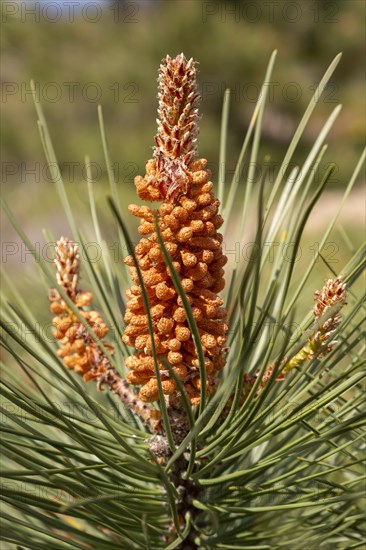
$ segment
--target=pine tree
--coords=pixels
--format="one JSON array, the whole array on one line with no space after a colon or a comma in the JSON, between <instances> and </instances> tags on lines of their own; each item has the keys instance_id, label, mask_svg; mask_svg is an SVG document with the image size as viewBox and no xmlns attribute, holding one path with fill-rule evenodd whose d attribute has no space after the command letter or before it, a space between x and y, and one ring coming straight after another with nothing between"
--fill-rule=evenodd
<instances>
[{"instance_id":1,"label":"pine tree","mask_svg":"<svg viewBox=\"0 0 366 550\"><path fill-rule=\"evenodd\" d=\"M88 254L87 240L75 221L72 205L64 186L37 93L33 86L41 137L61 204L70 226L70 236L53 239L56 257L52 265L36 254L34 247L4 201L4 210L26 247L32 252L48 289L54 334L51 342L46 337L22 338L23 330L32 331L38 321L27 301L4 272L2 339L5 360L2 383L3 443L2 499L3 539L11 548L150 549L257 549L361 548L363 543L362 489L364 436L364 330L358 279L364 268L364 247L356 251L339 273L330 273L321 289L315 292L314 309L306 289L310 277L315 280L322 250L337 220L333 218L320 241L318 250L304 273L296 274L296 259L309 215L320 199L335 166L329 166L320 182L316 180L326 148L325 140L341 108L336 107L320 132L303 166L286 171L318 100L339 61L338 55L320 82L283 159L275 181L254 185L253 170L260 163L259 144L275 53L272 55L231 184L221 168L217 188L212 181L206 160L198 157L199 99L196 64L182 54L164 59L159 71L158 127L153 156L146 164L146 174L135 179L137 195L150 204L128 206L129 213L140 218L140 242L133 246L122 215L116 181L111 168L101 108L99 114L103 146L111 184L110 204L121 244L129 250L123 264L113 262L101 229L92 184L88 184L92 223L103 255L97 267ZM228 268L224 240L234 218L237 242L244 242L248 211L258 211L250 258ZM225 166L230 93L224 94L219 167ZM344 191L342 206L358 177L365 157L364 152ZM251 161L243 198L239 184L245 157ZM294 246L285 258L280 248L263 245L286 240ZM295 335L290 328L295 318L300 330ZM91 291L83 290L82 278L90 284ZM305 302L308 313L299 321ZM111 328L119 335L112 343Z\"/></svg>"}]
</instances>

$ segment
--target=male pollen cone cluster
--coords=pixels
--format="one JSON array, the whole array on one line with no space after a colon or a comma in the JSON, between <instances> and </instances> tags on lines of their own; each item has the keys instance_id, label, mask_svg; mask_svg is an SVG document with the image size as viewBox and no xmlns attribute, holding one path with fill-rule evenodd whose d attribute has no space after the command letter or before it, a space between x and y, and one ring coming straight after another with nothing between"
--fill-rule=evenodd
<instances>
[{"instance_id":1,"label":"male pollen cone cluster","mask_svg":"<svg viewBox=\"0 0 366 550\"><path fill-rule=\"evenodd\" d=\"M159 86L158 131L155 139L154 158L146 162L146 177L137 176L134 181L140 199L163 202L157 211L145 206L129 205L130 213L140 218L139 232L143 237L134 249L147 292L154 329L154 339L163 390L172 405L179 404L179 395L175 384L161 358L166 358L183 384L192 405L198 405L200 401L200 389L199 362L183 304L175 289L159 245L154 223L156 216L165 246L178 273L198 327L205 358L207 378L205 384L209 394L219 382L215 374L224 367L228 326L225 320L227 313L218 294L224 287L224 266L228 260L222 253L222 236L218 231L224 220L218 213L220 203L214 196L206 159L197 159L198 109L199 95L197 91L195 62L181 54L174 59L167 56L159 71ZM145 401L158 401L158 386L155 374L151 340L138 277L132 256L128 256L124 261L129 267L134 284L127 292L128 300L125 317L127 325L123 337L124 342L138 350L136 354L127 358L127 382L141 386L139 397Z\"/></svg>"},{"instance_id":2,"label":"male pollen cone cluster","mask_svg":"<svg viewBox=\"0 0 366 550\"><path fill-rule=\"evenodd\" d=\"M333 335L340 323L341 319L340 311L346 303L346 283L343 282L341 275L333 279L326 279L323 288L314 292L315 304L313 311L314 319L318 326L314 332L310 335L306 344L300 351L290 358L285 358L282 362L282 367L277 373L276 381L280 381L284 380L287 373L294 369L303 365L306 361L310 361L316 356L319 360L328 353L331 352L336 341L332 340ZM258 370L254 375L244 374L243 399L245 400L256 381L259 374ZM260 392L271 378L276 365L273 362L265 371L262 377L259 387ZM325 312L330 310L332 307L332 315L321 324L320 321Z\"/></svg>"},{"instance_id":3,"label":"male pollen cone cluster","mask_svg":"<svg viewBox=\"0 0 366 550\"><path fill-rule=\"evenodd\" d=\"M116 371L103 351L98 345L78 317L69 307L56 288L51 288L49 296L51 311L57 315L52 320L55 330L54 337L59 340L60 346L57 352L58 356L62 358L65 367L82 376L85 381L95 380L98 385L98 390L102 391L102 387L105 383L112 392L118 395L124 403L136 413L149 426L152 431L159 431L161 427L160 419L161 413L140 400ZM108 328L98 311L91 310L93 295L78 288L80 273L80 259L77 244L64 236L56 243L55 252L56 275L58 283L66 293L97 338L103 341L104 349L113 355L114 347L104 341Z\"/></svg>"},{"instance_id":4,"label":"male pollen cone cluster","mask_svg":"<svg viewBox=\"0 0 366 550\"><path fill-rule=\"evenodd\" d=\"M339 325L341 319L340 312L341 308L346 304L346 283L344 283L341 276L334 279L326 279L325 284L321 290L315 292L315 305L313 309L314 318L318 326L314 333L309 337L308 342L298 353L287 362L283 372L288 372L294 368L300 366L307 360L311 360L316 356L320 359L329 352L331 352L336 341L332 340L332 336ZM324 313L331 308L334 310L332 315L320 325L319 323Z\"/></svg>"},{"instance_id":5,"label":"male pollen cone cluster","mask_svg":"<svg viewBox=\"0 0 366 550\"><path fill-rule=\"evenodd\" d=\"M54 337L59 340L62 346L57 353L63 360L65 366L83 376L84 380L96 379L110 367L109 362L84 326L62 298L59 292L55 289L51 289L49 297L51 311L57 315L52 321L56 329ZM108 328L97 311L85 309L91 304L93 297L92 293L84 291L78 289L80 262L78 246L67 238L62 237L56 244L55 253L56 275L58 284L62 287L75 305L98 339L103 339L108 332ZM106 344L103 345L113 354L113 346Z\"/></svg>"}]
</instances>

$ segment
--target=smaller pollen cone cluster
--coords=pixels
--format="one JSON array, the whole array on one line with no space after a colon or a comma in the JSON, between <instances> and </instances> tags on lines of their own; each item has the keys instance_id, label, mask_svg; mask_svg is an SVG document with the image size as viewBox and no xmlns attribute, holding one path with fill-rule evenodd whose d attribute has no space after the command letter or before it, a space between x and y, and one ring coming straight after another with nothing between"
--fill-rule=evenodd
<instances>
[{"instance_id":1,"label":"smaller pollen cone cluster","mask_svg":"<svg viewBox=\"0 0 366 550\"><path fill-rule=\"evenodd\" d=\"M313 311L315 322L319 325L309 338L307 343L298 353L289 359L284 359L275 381L280 381L284 380L287 373L295 368L303 365L306 361L310 361L316 356L320 359L327 353L331 351L336 341L332 341L331 337L339 325L340 321L340 310L346 303L346 284L342 282L342 277L338 276L335 280L329 279L325 280L325 284L321 290L315 292L315 304ZM253 375L245 374L244 377L243 396L245 400L256 381L259 375L259 371ZM276 365L272 364L264 371L259 387L259 391L266 385L271 378ZM319 326L320 318L333 307L333 314Z\"/></svg>"},{"instance_id":2,"label":"smaller pollen cone cluster","mask_svg":"<svg viewBox=\"0 0 366 550\"><path fill-rule=\"evenodd\" d=\"M346 303L346 284L342 282L341 275L334 279L327 279L322 289L315 292L315 305L313 309L315 320L319 326L317 330L311 335L306 346L286 363L284 370L285 373L302 364L307 360L311 360L316 356L320 358L331 351L336 342L331 339L340 322L340 316L339 311ZM320 325L319 324L321 318L331 307L334 310L332 315Z\"/></svg>"},{"instance_id":3,"label":"smaller pollen cone cluster","mask_svg":"<svg viewBox=\"0 0 366 550\"><path fill-rule=\"evenodd\" d=\"M108 361L85 327L74 313L68 306L56 289L51 289L49 297L51 304L51 311L57 315L52 321L56 329L54 336L62 345L57 354L62 358L65 366L83 376L85 380L97 378L105 369L108 365ZM63 287L68 296L73 302L98 339L104 338L109 330L102 320L100 314L96 311L85 309L91 304L93 296L88 292L78 290L80 263L78 246L67 238L62 237L56 244L56 253L55 262L57 270L56 275L58 284ZM113 353L113 346L105 344L106 348Z\"/></svg>"},{"instance_id":4,"label":"smaller pollen cone cluster","mask_svg":"<svg viewBox=\"0 0 366 550\"><path fill-rule=\"evenodd\" d=\"M61 346L57 353L63 360L64 366L82 376L85 381L96 380L100 392L104 383L114 393L146 423L152 431L161 431L161 412L147 405L137 398L133 391L113 367L107 357L97 344L83 324L69 307L58 291L52 288L49 295L51 311L56 314L52 321L56 329L53 337L60 341ZM55 246L56 255L55 260L57 281L72 301L97 338L101 341L107 335L108 328L97 311L89 309L93 298L92 294L78 289L80 266L80 261L77 244L62 236ZM113 355L114 347L103 341L104 349Z\"/></svg>"},{"instance_id":5,"label":"smaller pollen cone cluster","mask_svg":"<svg viewBox=\"0 0 366 550\"><path fill-rule=\"evenodd\" d=\"M224 367L228 326L225 320L227 313L218 294L224 287L224 266L228 259L222 254L222 236L218 231L224 220L218 213L220 203L212 193L213 185L204 159L196 159L196 136L198 132L198 95L196 89L196 74L193 61L188 62L182 54L174 59L167 57L165 63L160 69L159 112L158 131L153 159L147 162L145 178L138 176L135 180L138 196L143 199L163 201L157 211L145 206L129 205L129 212L141 219L139 229L143 237L134 249L149 299L150 312L154 325L154 340L164 393L170 396L170 404L179 403L178 392L162 360L167 359L182 382L192 405L198 405L200 401L200 389L199 362L183 304L175 289L160 248L154 222L156 217L163 241L179 276L197 324L204 353L207 376L206 387L209 393L216 387L218 380L214 375ZM139 351L126 360L128 383L141 385L139 396L144 401L158 401L158 387L155 375L151 339L138 276L132 255L124 260L129 267L134 284L127 292L128 300L125 317L127 325L123 337L123 342Z\"/></svg>"}]
</instances>

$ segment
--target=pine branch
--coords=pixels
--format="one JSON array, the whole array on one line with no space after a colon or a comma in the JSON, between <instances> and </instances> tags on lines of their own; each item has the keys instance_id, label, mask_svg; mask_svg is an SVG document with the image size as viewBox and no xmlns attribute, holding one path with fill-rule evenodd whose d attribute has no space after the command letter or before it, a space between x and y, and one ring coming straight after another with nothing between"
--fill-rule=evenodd
<instances>
[{"instance_id":1,"label":"pine branch","mask_svg":"<svg viewBox=\"0 0 366 550\"><path fill-rule=\"evenodd\" d=\"M62 346L57 353L63 360L65 366L83 376L85 381L95 380L99 391L102 391L103 385L107 385L112 392L118 396L124 404L136 413L150 430L154 432L161 432L161 415L159 411L141 401L136 395L131 387L123 380L100 348L91 337L56 289L50 289L51 310L59 315L52 320L56 330L54 337L58 339ZM78 290L80 267L80 259L77 244L62 236L55 246L56 255L55 260L57 281L77 307L97 337L103 339L108 331L98 312L83 309L92 303L93 294ZM104 342L104 346L113 354L113 346Z\"/></svg>"}]
</instances>

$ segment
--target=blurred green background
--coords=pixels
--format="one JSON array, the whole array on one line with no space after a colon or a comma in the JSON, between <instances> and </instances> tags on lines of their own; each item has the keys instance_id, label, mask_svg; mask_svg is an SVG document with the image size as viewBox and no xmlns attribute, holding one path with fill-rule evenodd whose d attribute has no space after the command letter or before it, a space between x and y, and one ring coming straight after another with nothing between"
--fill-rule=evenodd
<instances>
[{"instance_id":1,"label":"blurred green background","mask_svg":"<svg viewBox=\"0 0 366 550\"><path fill-rule=\"evenodd\" d=\"M219 124L223 94L226 87L232 90L232 105L229 156L231 168L236 157L260 87L271 51L279 49L264 130L264 148L277 157L283 153L319 79L334 56L342 50L343 58L317 109L302 146L305 154L328 113L338 103L343 103L345 108L332 135L332 158L342 160L342 170L351 170L364 139L364 25L365 3L358 0L289 2L285 1L229 2L187 0L139 2L97 2L83 1L60 3L59 10L55 9L56 2L43 1L36 10L30 2L2 3L3 156L6 161L33 163L43 160L29 89L31 77L37 82L55 143L60 164L66 177L69 162L82 162L86 151L98 162L102 161L96 114L96 104L103 104L112 157L120 166L120 179L129 179L150 155L155 127L157 67L165 54L175 55L181 51L200 62L200 88L203 97L200 150L211 162L217 161Z\"/></svg>"},{"instance_id":2,"label":"blurred green background","mask_svg":"<svg viewBox=\"0 0 366 550\"><path fill-rule=\"evenodd\" d=\"M145 161L151 157L156 127L156 77L161 59L168 53L173 56L181 52L199 61L199 85L202 96L199 153L208 160L213 172L213 182L217 179L221 109L225 88L232 89L228 145L228 174L232 173L264 76L269 57L274 49L278 51L264 124L261 156L276 171L317 83L336 54L342 50L343 57L316 109L295 156L298 164L305 158L326 119L337 104L342 103L344 107L330 135L325 163L335 161L338 166L330 184L330 191L318 208L316 220L308 233L310 256L316 234L335 211L340 195L358 159L364 140L365 2L357 0L319 1L263 1L231 2L188 0L138 2L108 1L44 2L2 2L2 168L3 191L31 239L40 241L42 227L49 227L55 235L68 234L68 228L45 163L29 86L31 77L36 82L62 173L80 225L91 231L84 164L84 154L90 155L96 195L107 230L111 216L103 198L106 190L106 175L97 117L97 105L102 104L112 161L117 175L119 192L124 207L130 199L134 200L133 176L144 173ZM358 187L342 220L349 240L337 234L334 238L340 266L362 237L362 190ZM31 258L18 251L5 257L7 265L26 286L24 270L34 269ZM18 241L9 225L4 221L7 241ZM131 227L136 227L135 221L128 218ZM32 270L28 277L36 279Z\"/></svg>"}]
</instances>

